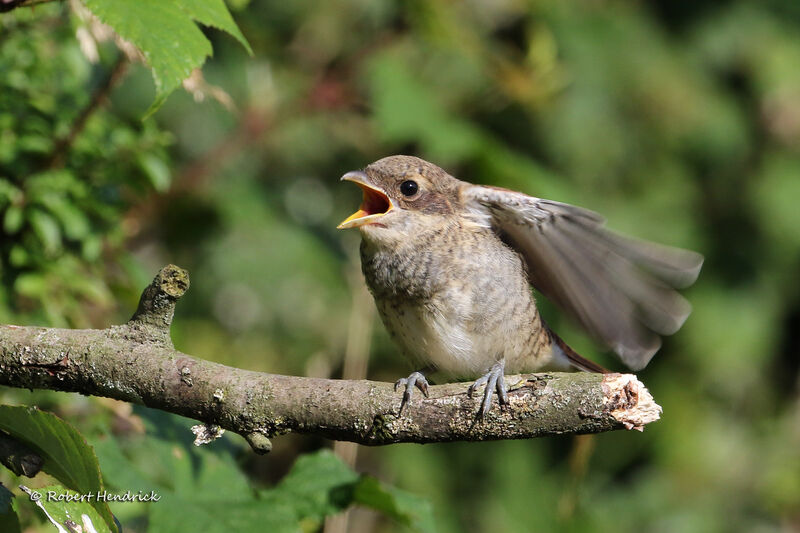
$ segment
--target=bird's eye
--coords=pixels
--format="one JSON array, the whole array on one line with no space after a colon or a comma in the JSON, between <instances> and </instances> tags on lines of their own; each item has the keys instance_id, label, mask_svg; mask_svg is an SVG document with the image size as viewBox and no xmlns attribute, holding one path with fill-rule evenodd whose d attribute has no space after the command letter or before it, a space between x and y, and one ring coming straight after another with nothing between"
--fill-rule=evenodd
<instances>
[{"instance_id":1,"label":"bird's eye","mask_svg":"<svg viewBox=\"0 0 800 533\"><path fill-rule=\"evenodd\" d=\"M418 183L412 180L407 180L401 183L400 188L401 193L405 196L412 196L418 192L419 188Z\"/></svg>"}]
</instances>

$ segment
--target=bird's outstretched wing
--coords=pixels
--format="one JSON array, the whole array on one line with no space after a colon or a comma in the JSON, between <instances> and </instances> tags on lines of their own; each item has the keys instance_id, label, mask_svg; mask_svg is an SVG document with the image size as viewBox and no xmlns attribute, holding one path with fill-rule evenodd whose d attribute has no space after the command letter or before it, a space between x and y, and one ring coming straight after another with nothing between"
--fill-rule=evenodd
<instances>
[{"instance_id":1,"label":"bird's outstretched wing","mask_svg":"<svg viewBox=\"0 0 800 533\"><path fill-rule=\"evenodd\" d=\"M489 224L525 258L532 285L571 315L589 334L616 352L625 364L633 370L639 370L647 364L661 344L660 335L670 335L679 329L691 311L690 304L674 290L692 284L698 276L703 260L702 256L694 252L625 237L604 228L604 218L594 212L568 204L531 197L517 192L492 187L468 186L463 191L467 205L476 215L489 217Z\"/></svg>"}]
</instances>

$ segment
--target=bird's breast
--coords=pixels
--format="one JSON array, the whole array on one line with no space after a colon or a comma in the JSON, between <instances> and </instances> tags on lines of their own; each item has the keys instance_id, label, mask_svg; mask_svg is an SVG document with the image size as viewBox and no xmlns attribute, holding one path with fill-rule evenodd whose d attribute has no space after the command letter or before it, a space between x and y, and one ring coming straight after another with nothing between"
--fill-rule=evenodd
<instances>
[{"instance_id":1,"label":"bird's breast","mask_svg":"<svg viewBox=\"0 0 800 533\"><path fill-rule=\"evenodd\" d=\"M428 247L406 247L396 248L373 246L363 240L361 250L362 270L368 287L376 299L400 299L406 301L415 301L427 299L434 293L441 274L441 261L436 252Z\"/></svg>"},{"instance_id":2,"label":"bird's breast","mask_svg":"<svg viewBox=\"0 0 800 533\"><path fill-rule=\"evenodd\" d=\"M509 367L519 367L523 360L531 361L531 354L538 349L534 345L541 326L520 257L491 232L456 227L447 232L435 233L399 246L382 246L364 241L361 248L362 267L368 287L373 295L384 325L405 354L419 364L432 365L451 375L467 377L482 374L495 361L504 357Z\"/></svg>"}]
</instances>

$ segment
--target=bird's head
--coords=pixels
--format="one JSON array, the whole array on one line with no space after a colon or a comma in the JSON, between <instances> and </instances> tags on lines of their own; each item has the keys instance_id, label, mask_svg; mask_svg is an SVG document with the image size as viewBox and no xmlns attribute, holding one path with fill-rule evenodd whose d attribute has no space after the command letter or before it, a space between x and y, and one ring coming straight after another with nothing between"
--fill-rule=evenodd
<instances>
[{"instance_id":1,"label":"bird's head","mask_svg":"<svg viewBox=\"0 0 800 533\"><path fill-rule=\"evenodd\" d=\"M397 155L381 159L369 165L362 171L347 172L341 179L353 182L362 189L363 199L359 209L338 225L338 229L361 228L362 235L380 238L389 238L418 232L453 214L457 209L460 181L452 177L439 167L421 159L411 156Z\"/></svg>"}]
</instances>

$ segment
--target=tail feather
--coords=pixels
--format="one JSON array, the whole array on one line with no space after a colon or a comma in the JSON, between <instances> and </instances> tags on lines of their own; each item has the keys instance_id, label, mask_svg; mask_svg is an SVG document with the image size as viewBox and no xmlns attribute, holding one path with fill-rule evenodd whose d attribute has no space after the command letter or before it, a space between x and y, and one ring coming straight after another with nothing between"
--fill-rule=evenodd
<instances>
[{"instance_id":1,"label":"tail feather","mask_svg":"<svg viewBox=\"0 0 800 533\"><path fill-rule=\"evenodd\" d=\"M553 342L560 348L571 365L582 371L607 374L612 372L597 364L583 357L573 350L567 343L551 330L549 331Z\"/></svg>"}]
</instances>

